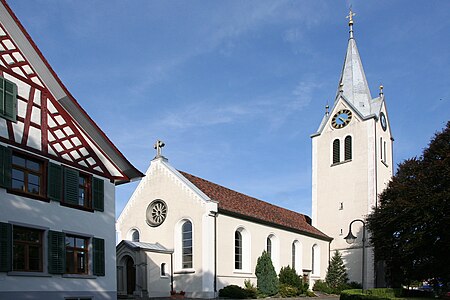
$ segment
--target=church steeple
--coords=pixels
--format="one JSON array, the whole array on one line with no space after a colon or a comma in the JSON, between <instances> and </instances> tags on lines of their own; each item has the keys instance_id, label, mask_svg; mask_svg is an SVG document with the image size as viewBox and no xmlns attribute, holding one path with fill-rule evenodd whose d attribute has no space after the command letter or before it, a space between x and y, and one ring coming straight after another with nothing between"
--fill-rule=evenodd
<instances>
[{"instance_id":1,"label":"church steeple","mask_svg":"<svg viewBox=\"0 0 450 300\"><path fill-rule=\"evenodd\" d=\"M337 92L337 97L341 92L345 99L349 102L363 115L369 115L371 111L371 96L361 60L354 37L353 30L353 16L355 15L350 8L350 12L347 17L349 20L349 35L348 46Z\"/></svg>"}]
</instances>

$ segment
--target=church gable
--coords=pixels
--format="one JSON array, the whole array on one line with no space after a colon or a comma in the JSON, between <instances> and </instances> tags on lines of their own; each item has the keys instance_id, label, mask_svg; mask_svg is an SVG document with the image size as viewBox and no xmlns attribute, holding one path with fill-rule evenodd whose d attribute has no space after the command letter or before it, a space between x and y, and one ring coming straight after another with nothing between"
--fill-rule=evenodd
<instances>
[{"instance_id":1,"label":"church gable","mask_svg":"<svg viewBox=\"0 0 450 300\"><path fill-rule=\"evenodd\" d=\"M217 211L217 203L213 201L204 193L188 180L184 177L182 173L173 168L163 156L159 156L152 161L144 177L139 184L123 210L117 221L118 225L123 225L126 220L135 214L146 210L149 204L155 200L160 199L166 203L169 211L168 216L173 222L178 222L183 215L194 215L194 210L200 215L206 212ZM187 207L189 207L189 213L185 212Z\"/></svg>"},{"instance_id":2,"label":"church gable","mask_svg":"<svg viewBox=\"0 0 450 300\"><path fill-rule=\"evenodd\" d=\"M91 130L86 130L85 125L72 115L58 98L65 95L66 101L75 102L68 93L64 93L65 89L31 39L7 5L3 3L4 7L1 7L0 40L0 141L27 150L104 177L117 180L118 182L127 181L131 178L142 175L128 163L94 123ZM91 134L94 130L108 142L100 146L97 139L93 138ZM91 122L92 121L76 102L72 105ZM107 155L104 145L113 148L108 152L118 152L113 154L118 158L111 159L111 155ZM8 86L12 86L11 97L6 98L5 90ZM10 108L11 112L7 114L2 114L2 109Z\"/></svg>"}]
</instances>

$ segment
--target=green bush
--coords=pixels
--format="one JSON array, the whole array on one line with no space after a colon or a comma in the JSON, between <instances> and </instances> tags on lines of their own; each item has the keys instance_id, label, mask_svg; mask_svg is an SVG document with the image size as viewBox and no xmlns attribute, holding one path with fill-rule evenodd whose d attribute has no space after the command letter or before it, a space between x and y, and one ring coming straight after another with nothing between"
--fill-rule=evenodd
<instances>
[{"instance_id":1,"label":"green bush","mask_svg":"<svg viewBox=\"0 0 450 300\"><path fill-rule=\"evenodd\" d=\"M348 284L348 288L345 289L362 289L362 284L358 282L354 281L353 281Z\"/></svg>"},{"instance_id":2,"label":"green bush","mask_svg":"<svg viewBox=\"0 0 450 300\"><path fill-rule=\"evenodd\" d=\"M297 288L287 284L280 284L279 289L279 293L283 298L294 297L298 295L299 293L298 289Z\"/></svg>"},{"instance_id":3,"label":"green bush","mask_svg":"<svg viewBox=\"0 0 450 300\"><path fill-rule=\"evenodd\" d=\"M290 285L291 286L299 288L301 284L301 280L295 270L288 265L287 267L282 267L279 274L279 280L280 284Z\"/></svg>"},{"instance_id":4,"label":"green bush","mask_svg":"<svg viewBox=\"0 0 450 300\"><path fill-rule=\"evenodd\" d=\"M308 286L307 285L305 289L302 281L304 281L297 275L296 270L288 266L286 267L282 267L279 274L279 280L280 284L288 285L297 289L298 293L298 294L302 294L307 290Z\"/></svg>"},{"instance_id":5,"label":"green bush","mask_svg":"<svg viewBox=\"0 0 450 300\"><path fill-rule=\"evenodd\" d=\"M329 287L327 283L322 280L317 280L314 285L313 288L314 291L317 291L329 294L331 294L333 293L333 289Z\"/></svg>"},{"instance_id":6,"label":"green bush","mask_svg":"<svg viewBox=\"0 0 450 300\"><path fill-rule=\"evenodd\" d=\"M244 280L245 291L247 296L247 298L249 298L253 299L257 298L258 294L258 292L256 286L249 280Z\"/></svg>"},{"instance_id":7,"label":"green bush","mask_svg":"<svg viewBox=\"0 0 450 300\"><path fill-rule=\"evenodd\" d=\"M257 279L257 287L260 292L265 295L270 296L274 295L278 293L278 278L274 268L269 254L265 251L263 251L262 255L258 258L256 267L255 272Z\"/></svg>"},{"instance_id":8,"label":"green bush","mask_svg":"<svg viewBox=\"0 0 450 300\"><path fill-rule=\"evenodd\" d=\"M236 299L243 299L247 298L247 295L246 290L236 285L229 285L219 290L219 297L233 298Z\"/></svg>"}]
</instances>

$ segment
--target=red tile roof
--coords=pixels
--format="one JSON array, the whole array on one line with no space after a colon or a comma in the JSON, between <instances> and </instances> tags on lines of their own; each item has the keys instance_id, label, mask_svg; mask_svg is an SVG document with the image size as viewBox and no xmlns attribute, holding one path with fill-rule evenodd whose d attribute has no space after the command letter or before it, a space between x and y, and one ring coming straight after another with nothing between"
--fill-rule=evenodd
<instances>
[{"instance_id":1,"label":"red tile roof","mask_svg":"<svg viewBox=\"0 0 450 300\"><path fill-rule=\"evenodd\" d=\"M313 226L309 224L305 215L279 207L224 187L201 178L195 176L185 172L179 171L182 175L198 188L210 198L218 202L219 213L231 214L259 222L267 223L276 227L281 227L293 231L316 237L321 239L328 240L332 239Z\"/></svg>"}]
</instances>

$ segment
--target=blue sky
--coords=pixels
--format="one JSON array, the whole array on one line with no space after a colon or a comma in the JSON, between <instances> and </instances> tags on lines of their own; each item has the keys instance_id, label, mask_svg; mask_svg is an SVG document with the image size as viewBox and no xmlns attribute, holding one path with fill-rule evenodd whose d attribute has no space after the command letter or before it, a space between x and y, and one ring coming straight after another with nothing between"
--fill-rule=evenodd
<instances>
[{"instance_id":1,"label":"blue sky","mask_svg":"<svg viewBox=\"0 0 450 300\"><path fill-rule=\"evenodd\" d=\"M379 83L383 84L393 134L395 164L421 153L435 132L442 129L450 117L450 1L405 0L311 1L124 1L8 0L10 5L56 72L77 100L129 160L144 173L155 154L153 146L156 139L162 139L166 144L163 153L174 167L255 197L306 214L311 215L311 134L315 132L324 113L324 105L333 103L347 45L348 29L346 17L350 4L356 14L354 29L358 47L373 97L377 96ZM118 186L116 198L118 216L138 183Z\"/></svg>"}]
</instances>

